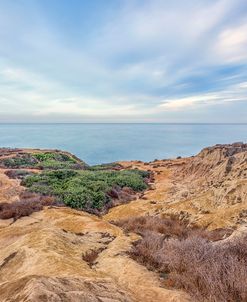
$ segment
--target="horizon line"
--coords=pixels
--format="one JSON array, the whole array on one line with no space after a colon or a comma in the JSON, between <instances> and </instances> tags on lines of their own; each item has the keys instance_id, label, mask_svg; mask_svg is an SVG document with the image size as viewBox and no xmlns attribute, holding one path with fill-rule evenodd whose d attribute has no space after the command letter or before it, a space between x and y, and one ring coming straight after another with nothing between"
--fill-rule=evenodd
<instances>
[{"instance_id":1,"label":"horizon line","mask_svg":"<svg viewBox=\"0 0 247 302\"><path fill-rule=\"evenodd\" d=\"M12 124L21 125L35 125L33 124L42 125L61 125L68 124L66 125L95 124L154 124L175 125L247 125L247 122L198 122L148 122L0 122L0 125L14 125Z\"/></svg>"}]
</instances>

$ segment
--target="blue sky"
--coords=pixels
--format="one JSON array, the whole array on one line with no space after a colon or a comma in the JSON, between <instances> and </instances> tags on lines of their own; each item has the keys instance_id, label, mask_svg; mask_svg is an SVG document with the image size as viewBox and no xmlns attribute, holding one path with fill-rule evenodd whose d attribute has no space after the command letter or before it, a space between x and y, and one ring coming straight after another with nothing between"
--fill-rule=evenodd
<instances>
[{"instance_id":1,"label":"blue sky","mask_svg":"<svg viewBox=\"0 0 247 302\"><path fill-rule=\"evenodd\" d=\"M247 122L247 0L189 0L183 1L173 0L89 0L0 0L0 122L152 122L183 123L187 122L234 123Z\"/></svg>"}]
</instances>

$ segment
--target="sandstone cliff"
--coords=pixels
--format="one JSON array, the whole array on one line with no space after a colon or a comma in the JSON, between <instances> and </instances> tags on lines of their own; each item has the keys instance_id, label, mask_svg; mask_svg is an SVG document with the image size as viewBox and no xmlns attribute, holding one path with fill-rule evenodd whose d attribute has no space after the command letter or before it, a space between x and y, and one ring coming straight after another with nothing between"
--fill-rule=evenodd
<instances>
[{"instance_id":1,"label":"sandstone cliff","mask_svg":"<svg viewBox=\"0 0 247 302\"><path fill-rule=\"evenodd\" d=\"M150 190L145 193L142 199L134 201L127 205L123 205L112 209L106 217L108 219L123 218L133 215L141 214L158 215L165 215L169 213L179 214L181 218L185 218L204 226L207 226L212 229L223 227L235 227L247 222L247 144L240 143L236 143L231 145L218 145L203 149L197 156L186 158L180 158L172 160L158 160L149 163L135 162L123 162L122 165L128 167L153 170L155 177L155 181Z\"/></svg>"},{"instance_id":2,"label":"sandstone cliff","mask_svg":"<svg viewBox=\"0 0 247 302\"><path fill-rule=\"evenodd\" d=\"M115 301L194 301L185 292L165 287L162 278L157 274L148 270L129 257L128 252L131 248L132 243L140 237L135 234L127 234L117 226L113 225L111 221L140 215L165 216L169 214L177 214L180 218L212 229L221 228L231 228L235 230L231 238L238 234L246 233L247 203L247 144L237 143L230 145L217 145L203 150L195 157L166 160L158 160L148 163L136 161L120 163L123 168L149 170L153 172L153 182L149 184L149 189L129 203L114 207L104 216L100 217L65 207L47 207L40 211L19 219L0 220L0 301L100 301L106 302ZM7 169L3 167L0 171L0 202L14 202L25 189L18 179L9 179L5 173ZM11 157L15 150L9 152L5 150L4 156Z\"/></svg>"}]
</instances>

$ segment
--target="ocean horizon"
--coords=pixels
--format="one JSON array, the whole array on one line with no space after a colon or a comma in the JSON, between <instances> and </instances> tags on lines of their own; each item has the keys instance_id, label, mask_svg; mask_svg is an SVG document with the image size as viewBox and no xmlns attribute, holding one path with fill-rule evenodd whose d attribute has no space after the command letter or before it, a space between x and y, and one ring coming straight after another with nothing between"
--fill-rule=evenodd
<instances>
[{"instance_id":1,"label":"ocean horizon","mask_svg":"<svg viewBox=\"0 0 247 302\"><path fill-rule=\"evenodd\" d=\"M0 123L0 147L23 148L46 148L66 150L74 154L91 165L96 164L125 160L135 160L150 161L157 159L174 158L178 156L186 157L187 156L195 155L205 147L217 144L226 144L240 141L247 142L247 123Z\"/></svg>"}]
</instances>

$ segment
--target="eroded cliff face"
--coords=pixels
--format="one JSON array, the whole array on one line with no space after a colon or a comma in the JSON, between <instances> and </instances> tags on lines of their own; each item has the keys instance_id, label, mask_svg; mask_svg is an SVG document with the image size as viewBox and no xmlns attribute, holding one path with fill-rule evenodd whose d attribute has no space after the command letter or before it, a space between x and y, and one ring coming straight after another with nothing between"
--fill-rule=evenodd
<instances>
[{"instance_id":1,"label":"eroded cliff face","mask_svg":"<svg viewBox=\"0 0 247 302\"><path fill-rule=\"evenodd\" d=\"M105 301L193 301L185 292L166 288L162 279L156 273L149 271L128 256L132 243L139 238L137 234L126 234L118 227L112 224L111 221L132 216L149 215L165 216L172 213L179 215L181 219L186 219L212 229L224 227L232 227L236 229L232 237L246 232L247 202L247 145L238 143L231 145L221 145L204 149L197 156L172 160L162 160L146 163L136 161L120 163L126 168L135 168L153 171L154 179L149 189L143 195L129 203L112 208L105 216L100 217L65 207L48 207L27 217L23 217L17 220L0 220L0 301ZM9 179L4 173L7 169L0 169L0 202L12 202L18 200L19 195L24 189L16 179Z\"/></svg>"},{"instance_id":2,"label":"eroded cliff face","mask_svg":"<svg viewBox=\"0 0 247 302\"><path fill-rule=\"evenodd\" d=\"M127 205L123 205L112 209L105 217L109 219L124 218L130 215L134 216L140 214L159 215L176 214L183 218L212 229L224 227L235 227L247 222L247 144L240 143L236 143L231 145L218 145L203 149L197 156L172 160L161 160L149 163L133 162L123 162L122 164L127 167L153 170L155 181L150 190L145 193L142 199L134 201Z\"/></svg>"}]
</instances>

